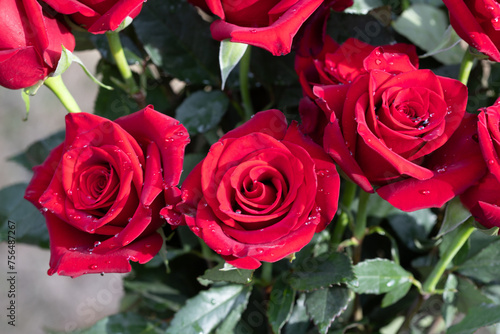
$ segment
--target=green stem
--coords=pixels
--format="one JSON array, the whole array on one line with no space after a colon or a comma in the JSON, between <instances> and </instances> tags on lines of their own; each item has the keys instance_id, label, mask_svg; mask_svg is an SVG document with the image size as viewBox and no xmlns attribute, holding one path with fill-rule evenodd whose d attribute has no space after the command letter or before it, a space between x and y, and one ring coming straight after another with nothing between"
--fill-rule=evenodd
<instances>
[{"instance_id":1,"label":"green stem","mask_svg":"<svg viewBox=\"0 0 500 334\"><path fill-rule=\"evenodd\" d=\"M371 194L360 189L358 208L353 234L356 239L361 241L363 239L366 232L367 209L367 205Z\"/></svg>"},{"instance_id":2,"label":"green stem","mask_svg":"<svg viewBox=\"0 0 500 334\"><path fill-rule=\"evenodd\" d=\"M353 233L354 239L358 241L358 245L354 248L353 259L353 263L356 264L360 262L361 258L362 242L364 238L366 233L367 217L367 205L369 200L370 194L362 190L360 190L358 206L358 209L355 221L354 229Z\"/></svg>"},{"instance_id":3,"label":"green stem","mask_svg":"<svg viewBox=\"0 0 500 334\"><path fill-rule=\"evenodd\" d=\"M120 40L119 33L114 31L107 31L106 34L111 53L114 59L127 88L127 93L133 97L141 108L145 104L143 95L133 76L133 74L130 68L124 52L123 47Z\"/></svg>"},{"instance_id":4,"label":"green stem","mask_svg":"<svg viewBox=\"0 0 500 334\"><path fill-rule=\"evenodd\" d=\"M76 113L81 112L81 110L77 103L65 85L63 81L61 75L53 77L47 77L44 83L59 99L62 103L69 113Z\"/></svg>"},{"instance_id":5,"label":"green stem","mask_svg":"<svg viewBox=\"0 0 500 334\"><path fill-rule=\"evenodd\" d=\"M449 264L468 239L471 234L475 229L471 222L475 219L471 217L465 222L457 228L457 232L449 246L444 253L443 256L434 267L431 273L427 278L423 285L423 291L431 294L435 292L438 283L446 269Z\"/></svg>"},{"instance_id":6,"label":"green stem","mask_svg":"<svg viewBox=\"0 0 500 334\"><path fill-rule=\"evenodd\" d=\"M243 121L246 121L250 119L254 113L252 105L249 87L249 72L250 66L251 46L249 45L240 61L239 66L239 78L241 94L243 104L243 108L245 113Z\"/></svg>"},{"instance_id":7,"label":"green stem","mask_svg":"<svg viewBox=\"0 0 500 334\"><path fill-rule=\"evenodd\" d=\"M458 79L461 82L465 85L467 85L468 80L473 66L474 64L475 57L468 49L463 56L459 72Z\"/></svg>"},{"instance_id":8,"label":"green stem","mask_svg":"<svg viewBox=\"0 0 500 334\"><path fill-rule=\"evenodd\" d=\"M356 192L357 186L352 182L345 179L343 192L341 200L341 213L336 223L334 230L333 229L332 242L333 248L336 249L341 242L346 227L349 223L349 212L351 204L354 199Z\"/></svg>"},{"instance_id":9,"label":"green stem","mask_svg":"<svg viewBox=\"0 0 500 334\"><path fill-rule=\"evenodd\" d=\"M266 285L271 284L272 280L272 272L273 264L270 262L262 262L262 268L261 277L263 281Z\"/></svg>"},{"instance_id":10,"label":"green stem","mask_svg":"<svg viewBox=\"0 0 500 334\"><path fill-rule=\"evenodd\" d=\"M408 0L402 0L401 3L401 10L404 11L408 9L411 5L410 1Z\"/></svg>"}]
</instances>

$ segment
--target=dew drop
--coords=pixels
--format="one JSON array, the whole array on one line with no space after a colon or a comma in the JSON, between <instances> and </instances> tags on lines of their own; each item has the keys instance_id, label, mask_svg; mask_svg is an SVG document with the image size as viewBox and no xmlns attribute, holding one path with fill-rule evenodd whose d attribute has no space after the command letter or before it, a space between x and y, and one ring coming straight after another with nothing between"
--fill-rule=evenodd
<instances>
[{"instance_id":1,"label":"dew drop","mask_svg":"<svg viewBox=\"0 0 500 334\"><path fill-rule=\"evenodd\" d=\"M496 163L495 162L493 159L489 159L491 160L488 160L488 164L492 165Z\"/></svg>"},{"instance_id":2,"label":"dew drop","mask_svg":"<svg viewBox=\"0 0 500 334\"><path fill-rule=\"evenodd\" d=\"M423 195L429 195L430 193L430 191L428 190L420 190L419 192Z\"/></svg>"},{"instance_id":3,"label":"dew drop","mask_svg":"<svg viewBox=\"0 0 500 334\"><path fill-rule=\"evenodd\" d=\"M98 268L97 264L93 264L89 266L89 269L94 270L96 270Z\"/></svg>"},{"instance_id":4,"label":"dew drop","mask_svg":"<svg viewBox=\"0 0 500 334\"><path fill-rule=\"evenodd\" d=\"M437 173L441 174L445 172L446 172L447 168L446 166L442 166L444 167L437 168L436 171Z\"/></svg>"},{"instance_id":5,"label":"dew drop","mask_svg":"<svg viewBox=\"0 0 500 334\"><path fill-rule=\"evenodd\" d=\"M99 246L101 243L100 241L96 241L94 244L94 248Z\"/></svg>"}]
</instances>

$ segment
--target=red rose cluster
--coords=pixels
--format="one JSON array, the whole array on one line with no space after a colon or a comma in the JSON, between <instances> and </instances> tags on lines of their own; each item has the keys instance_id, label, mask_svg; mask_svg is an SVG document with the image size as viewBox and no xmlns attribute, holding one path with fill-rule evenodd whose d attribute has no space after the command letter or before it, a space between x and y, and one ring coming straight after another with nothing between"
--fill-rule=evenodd
<instances>
[{"instance_id":1,"label":"red rose cluster","mask_svg":"<svg viewBox=\"0 0 500 334\"><path fill-rule=\"evenodd\" d=\"M257 45L277 54L289 52L293 38L302 24L319 7L327 12L316 12L297 40L296 70L304 93L300 106L301 125L294 121L289 126L281 110L261 111L247 122L227 133L211 147L206 157L193 169L179 189L185 147L189 141L188 132L179 122L148 107L113 122L91 114L71 114L66 117L66 138L36 170L24 196L45 214L51 240L50 273L75 276L87 273L130 271L130 261L147 262L158 252L164 241L157 231L165 223L175 226L185 224L227 262L239 268L256 269L262 261L273 262L288 256L307 245L315 233L324 230L337 211L340 181L335 162L346 176L367 192L375 192L396 207L406 211L439 207L458 195L479 222L488 227L500 226L500 201L497 194L500 189L500 101L476 115L466 113L467 87L458 81L437 75L430 70L420 69L415 46L404 44L375 46L350 38L340 45L324 35L324 21L332 6L345 7L351 1L197 1L191 2L220 16L212 25L213 38ZM52 17L34 0L10 1L2 15L19 24L25 24L24 16L38 19L29 22L56 34L57 38L41 35L19 37L25 44L0 36L6 51L1 51L0 66L14 66L17 58L29 63L31 58L38 71L22 73L21 78L29 74L35 82L46 76L57 62L58 52L54 45L74 43L66 27ZM116 29L125 18L137 15L143 1L101 1L97 7L94 1L44 1L94 33ZM11 81L12 87L23 87L23 83ZM6 69L2 83L9 82Z\"/></svg>"}]
</instances>

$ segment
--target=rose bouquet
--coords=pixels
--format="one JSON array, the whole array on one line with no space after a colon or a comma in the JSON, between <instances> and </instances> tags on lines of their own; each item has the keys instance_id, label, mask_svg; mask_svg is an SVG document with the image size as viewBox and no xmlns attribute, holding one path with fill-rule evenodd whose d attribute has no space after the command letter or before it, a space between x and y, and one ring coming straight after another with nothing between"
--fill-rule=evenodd
<instances>
[{"instance_id":1,"label":"rose bouquet","mask_svg":"<svg viewBox=\"0 0 500 334\"><path fill-rule=\"evenodd\" d=\"M21 92L29 110L31 97L46 85L67 110L64 131L33 144L11 159L32 171L29 182L0 189L0 198L18 198L18 206L0 205L2 246L7 247L10 272L15 272L15 242L32 243L51 250L47 274L74 277L91 274L122 273L125 292L120 311L79 332L224 333L453 333L492 332L500 319L499 269L500 187L500 71L497 34L500 8L496 1L421 1L279 0L273 1L199 0L99 1L7 0L0 21L3 31L0 41L0 86ZM76 61L99 87L93 110L82 110L63 82L66 68ZM98 50L100 59L96 69L87 69L77 55L80 50ZM69 332L77 328L54 324L54 332Z\"/></svg>"}]
</instances>

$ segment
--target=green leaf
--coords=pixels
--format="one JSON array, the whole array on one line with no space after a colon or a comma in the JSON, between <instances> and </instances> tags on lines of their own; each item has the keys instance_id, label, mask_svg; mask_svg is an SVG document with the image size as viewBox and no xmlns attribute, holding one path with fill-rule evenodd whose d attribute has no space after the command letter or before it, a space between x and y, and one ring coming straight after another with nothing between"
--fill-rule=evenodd
<instances>
[{"instance_id":1,"label":"green leaf","mask_svg":"<svg viewBox=\"0 0 500 334\"><path fill-rule=\"evenodd\" d=\"M327 287L334 284L344 283L354 279L353 267L348 256L342 253L332 253L330 254L323 254L315 258L311 257L307 258L300 263L297 268L289 275L288 280L293 288L302 291L308 291Z\"/></svg>"},{"instance_id":2,"label":"green leaf","mask_svg":"<svg viewBox=\"0 0 500 334\"><path fill-rule=\"evenodd\" d=\"M157 320L146 319L138 314L129 312L130 313L121 313L110 316L100 320L89 328L72 331L70 332L74 334L112 334L116 333L127 334L157 334L164 333L164 324ZM58 334L63 332L48 330L47 332L53 334Z\"/></svg>"},{"instance_id":3,"label":"green leaf","mask_svg":"<svg viewBox=\"0 0 500 334\"><path fill-rule=\"evenodd\" d=\"M197 84L219 84L218 43L211 37L209 23L204 21L198 14L195 8L186 1L170 0L149 0L146 6L142 8L141 14L134 19L133 24L138 37L142 42L146 51L155 65L161 67L169 74L185 82Z\"/></svg>"},{"instance_id":4,"label":"green leaf","mask_svg":"<svg viewBox=\"0 0 500 334\"><path fill-rule=\"evenodd\" d=\"M458 267L458 272L463 275L467 276L483 283L489 283L496 280L500 277L500 239L485 248L476 255L467 260Z\"/></svg>"},{"instance_id":5,"label":"green leaf","mask_svg":"<svg viewBox=\"0 0 500 334\"><path fill-rule=\"evenodd\" d=\"M65 132L61 131L54 134L48 137L38 141L32 144L23 152L14 156L8 158L8 161L12 161L17 163L31 171L33 167L42 164L53 149L64 141L65 136Z\"/></svg>"},{"instance_id":6,"label":"green leaf","mask_svg":"<svg viewBox=\"0 0 500 334\"><path fill-rule=\"evenodd\" d=\"M238 43L232 42L229 40L223 40L220 45L219 56L219 64L221 73L222 81L221 90L223 90L227 79L229 75L234 68L239 62L247 50L248 44Z\"/></svg>"},{"instance_id":7,"label":"green leaf","mask_svg":"<svg viewBox=\"0 0 500 334\"><path fill-rule=\"evenodd\" d=\"M0 190L0 242L8 240L9 231L14 230L16 242L19 242L36 245L47 248L49 243L49 237L44 218L42 214L29 202L23 198L27 184L15 184ZM15 226L15 228L8 228L11 226Z\"/></svg>"},{"instance_id":8,"label":"green leaf","mask_svg":"<svg viewBox=\"0 0 500 334\"><path fill-rule=\"evenodd\" d=\"M335 287L324 289L320 289L316 291L306 294L305 305L308 313L317 327L320 333L327 333L332 322L345 311L350 301L350 294L348 288L336 286Z\"/></svg>"},{"instance_id":9,"label":"green leaf","mask_svg":"<svg viewBox=\"0 0 500 334\"><path fill-rule=\"evenodd\" d=\"M447 278L444 288L443 295L443 302L442 310L443 318L447 327L451 326L457 312L457 296L458 280L456 276L450 273Z\"/></svg>"},{"instance_id":10,"label":"green leaf","mask_svg":"<svg viewBox=\"0 0 500 334\"><path fill-rule=\"evenodd\" d=\"M387 307L395 303L401 299L407 294L413 284L410 282L404 282L404 283L396 285L395 288L386 293L386 294L382 300L381 305L383 307Z\"/></svg>"},{"instance_id":11,"label":"green leaf","mask_svg":"<svg viewBox=\"0 0 500 334\"><path fill-rule=\"evenodd\" d=\"M223 92L219 91L212 91L208 92L202 91L197 91L183 101L183 103L177 108L175 118L183 124L191 135L199 133L203 133L216 126L220 121L227 110L229 104L229 100Z\"/></svg>"},{"instance_id":12,"label":"green leaf","mask_svg":"<svg viewBox=\"0 0 500 334\"><path fill-rule=\"evenodd\" d=\"M436 46L436 47L425 54L420 56L420 58L424 58L436 55L440 53L445 52L451 49L457 45L462 40L457 34L450 24L445 32L439 45Z\"/></svg>"},{"instance_id":13,"label":"green leaf","mask_svg":"<svg viewBox=\"0 0 500 334\"><path fill-rule=\"evenodd\" d=\"M399 33L407 38L425 51L433 51L437 45L442 44L442 38L446 39L446 31L448 27L448 19L446 13L440 9L434 6L426 4L415 4L403 12L393 24L394 29ZM460 63L464 52L458 44L452 48L444 52L435 54L432 56L446 65L456 64Z\"/></svg>"},{"instance_id":14,"label":"green leaf","mask_svg":"<svg viewBox=\"0 0 500 334\"><path fill-rule=\"evenodd\" d=\"M73 62L79 64L85 73L93 82L97 84L104 89L113 90L113 87L104 84L97 79L87 68L81 59L63 46L62 47L62 51L60 59L58 63L55 72L50 76L56 76L60 75L66 71Z\"/></svg>"},{"instance_id":15,"label":"green leaf","mask_svg":"<svg viewBox=\"0 0 500 334\"><path fill-rule=\"evenodd\" d=\"M208 333L214 329L225 320L238 305L246 303L250 291L250 287L242 285L228 285L220 287L213 287L200 293L194 297L188 300L186 304L180 311L176 313L166 333L169 334L176 334L180 333L187 334Z\"/></svg>"},{"instance_id":16,"label":"green leaf","mask_svg":"<svg viewBox=\"0 0 500 334\"><path fill-rule=\"evenodd\" d=\"M462 277L458 277L458 281L457 288L458 291L457 296L457 301L456 305L460 313L467 313L470 308L476 306L486 304L492 304L493 301L479 290L475 284L470 280L466 278Z\"/></svg>"},{"instance_id":17,"label":"green leaf","mask_svg":"<svg viewBox=\"0 0 500 334\"><path fill-rule=\"evenodd\" d=\"M458 196L448 202L445 213L442 225L438 234L435 238L438 238L452 231L468 219L471 215L469 211L462 204Z\"/></svg>"},{"instance_id":18,"label":"green leaf","mask_svg":"<svg viewBox=\"0 0 500 334\"><path fill-rule=\"evenodd\" d=\"M268 317L273 333L278 334L280 333L282 328L289 318L290 318L293 307L295 300L296 291L290 286L282 279L279 279L274 285L270 295L267 313Z\"/></svg>"},{"instance_id":19,"label":"green leaf","mask_svg":"<svg viewBox=\"0 0 500 334\"><path fill-rule=\"evenodd\" d=\"M136 313L129 312L127 313L123 313L110 316L106 324L106 333L136 334L147 334L164 333L164 329L162 331L160 326L163 325L157 321L154 322L143 317Z\"/></svg>"},{"instance_id":20,"label":"green leaf","mask_svg":"<svg viewBox=\"0 0 500 334\"><path fill-rule=\"evenodd\" d=\"M244 300L233 308L229 314L222 323L216 330L216 334L220 334L233 333L237 325L241 318L242 314L245 310L248 304L249 296L250 298L251 289L246 295Z\"/></svg>"},{"instance_id":21,"label":"green leaf","mask_svg":"<svg viewBox=\"0 0 500 334\"><path fill-rule=\"evenodd\" d=\"M205 271L204 275L200 276L201 279L209 280L213 282L227 282L239 284L246 284L251 282L254 270L251 270L234 268L234 270L224 270L224 263L221 263L216 266Z\"/></svg>"},{"instance_id":22,"label":"green leaf","mask_svg":"<svg viewBox=\"0 0 500 334\"><path fill-rule=\"evenodd\" d=\"M27 120L29 115L30 107L30 96L26 89L22 89L21 92L21 96L24 102L25 106L26 112L25 116L23 120Z\"/></svg>"},{"instance_id":23,"label":"green leaf","mask_svg":"<svg viewBox=\"0 0 500 334\"><path fill-rule=\"evenodd\" d=\"M100 116L113 120L139 110L139 109L135 101L133 101L123 89L108 90L100 87L98 93L94 106L94 113ZM102 80L105 84L112 85L113 84L113 78L119 78L120 74L116 66L110 64L102 60L101 60L97 66L98 72L102 74Z\"/></svg>"},{"instance_id":24,"label":"green leaf","mask_svg":"<svg viewBox=\"0 0 500 334\"><path fill-rule=\"evenodd\" d=\"M163 309L168 309L176 312L181 309L187 298L179 291L164 284L164 282L154 282L134 281L124 280L123 283L125 288L138 294L144 298L150 303L158 304Z\"/></svg>"},{"instance_id":25,"label":"green leaf","mask_svg":"<svg viewBox=\"0 0 500 334\"><path fill-rule=\"evenodd\" d=\"M399 265L391 261L384 259L372 259L361 262L354 266L354 272L356 279L348 283L349 286L355 293L378 294L386 293L392 290L399 289L399 285L405 285L412 282L413 276Z\"/></svg>"},{"instance_id":26,"label":"green leaf","mask_svg":"<svg viewBox=\"0 0 500 334\"><path fill-rule=\"evenodd\" d=\"M380 218L385 218L392 215L402 214L406 213L391 205L389 202L383 199L376 193L375 194L371 194L367 205L367 215L370 216Z\"/></svg>"},{"instance_id":27,"label":"green leaf","mask_svg":"<svg viewBox=\"0 0 500 334\"><path fill-rule=\"evenodd\" d=\"M453 326L448 329L447 334L471 334L480 328L486 326L492 325L500 322L500 305L487 304L483 304L470 308L464 319L459 323Z\"/></svg>"},{"instance_id":28,"label":"green leaf","mask_svg":"<svg viewBox=\"0 0 500 334\"><path fill-rule=\"evenodd\" d=\"M366 14L373 9L380 7L382 7L384 4L382 0L354 0L354 4L350 7L345 10L345 13L362 15Z\"/></svg>"},{"instance_id":29,"label":"green leaf","mask_svg":"<svg viewBox=\"0 0 500 334\"><path fill-rule=\"evenodd\" d=\"M389 223L398 236L410 250L419 251L425 248L425 243L428 242L428 236L436 222L436 216L430 209L424 209L411 212L388 216Z\"/></svg>"},{"instance_id":30,"label":"green leaf","mask_svg":"<svg viewBox=\"0 0 500 334\"><path fill-rule=\"evenodd\" d=\"M310 322L305 305L305 301L306 295L302 293L297 300L289 319L284 329L285 334L306 334L309 327Z\"/></svg>"}]
</instances>

